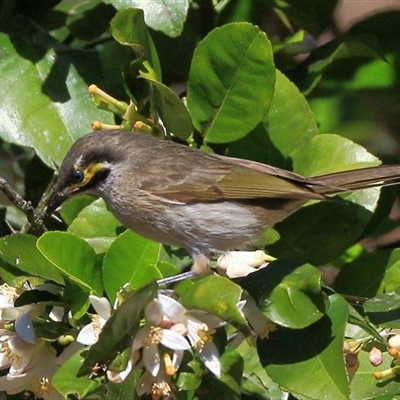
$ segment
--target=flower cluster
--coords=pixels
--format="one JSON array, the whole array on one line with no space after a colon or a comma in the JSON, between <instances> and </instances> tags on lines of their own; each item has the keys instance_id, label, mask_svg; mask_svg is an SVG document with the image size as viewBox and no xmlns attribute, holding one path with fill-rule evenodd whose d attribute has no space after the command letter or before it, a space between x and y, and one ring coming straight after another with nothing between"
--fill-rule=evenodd
<instances>
[{"instance_id":1,"label":"flower cluster","mask_svg":"<svg viewBox=\"0 0 400 400\"><path fill-rule=\"evenodd\" d=\"M200 311L189 311L174 299L160 293L157 297L148 303L144 311L144 323L133 340L128 362L125 370L118 372L107 370L107 378L114 383L120 383L126 380L134 369L145 368L144 372L138 383L137 391L139 395L150 392L154 395L167 395L171 393L171 378L178 370L182 361L185 350L193 349L207 368L218 377L221 375L221 369L218 351L216 346L212 340L212 336L216 328L225 324L221 319ZM90 300L97 314L93 314L91 323L82 328L77 338L78 342L88 345L96 343L103 326L111 315L112 309L107 299L94 296L90 296Z\"/></svg>"},{"instance_id":2,"label":"flower cluster","mask_svg":"<svg viewBox=\"0 0 400 400\"><path fill-rule=\"evenodd\" d=\"M0 377L0 390L5 391L9 394L15 394L25 390L31 391L36 397L48 400L54 400L62 398L52 386L51 381L52 376L59 366L55 349L47 342L35 336L32 325L31 316L39 315L43 308L35 304L18 307L14 307L14 302L20 293L16 289L5 284L0 286L0 324L2 328L0 332L0 369L8 369L7 375ZM14 326L15 332L8 329L12 325Z\"/></svg>"}]
</instances>

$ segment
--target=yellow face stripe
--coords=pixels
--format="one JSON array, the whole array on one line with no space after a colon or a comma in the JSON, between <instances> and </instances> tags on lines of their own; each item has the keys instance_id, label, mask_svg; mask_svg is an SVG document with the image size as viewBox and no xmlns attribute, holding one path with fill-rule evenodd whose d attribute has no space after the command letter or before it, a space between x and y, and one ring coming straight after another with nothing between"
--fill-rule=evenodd
<instances>
[{"instance_id":1,"label":"yellow face stripe","mask_svg":"<svg viewBox=\"0 0 400 400\"><path fill-rule=\"evenodd\" d=\"M76 189L78 189L86 186L93 178L97 173L109 167L109 163L90 163L86 168L82 168L79 164L75 164L74 167L74 171L80 170L83 174L83 180L80 182L74 183L74 184L70 186L71 190Z\"/></svg>"}]
</instances>

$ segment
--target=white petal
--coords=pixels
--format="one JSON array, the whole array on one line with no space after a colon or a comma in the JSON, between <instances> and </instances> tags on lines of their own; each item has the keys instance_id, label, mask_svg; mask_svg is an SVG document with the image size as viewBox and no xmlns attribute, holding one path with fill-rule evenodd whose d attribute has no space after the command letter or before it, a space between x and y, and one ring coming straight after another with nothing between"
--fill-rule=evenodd
<instances>
[{"instance_id":1,"label":"white petal","mask_svg":"<svg viewBox=\"0 0 400 400\"><path fill-rule=\"evenodd\" d=\"M20 338L27 343L34 344L36 344L35 335L33 326L29 311L27 312L18 317L15 321L14 324L15 330Z\"/></svg>"},{"instance_id":2,"label":"white petal","mask_svg":"<svg viewBox=\"0 0 400 400\"><path fill-rule=\"evenodd\" d=\"M151 375L156 376L158 373L160 369L160 356L157 345L151 345L143 349L143 361L146 368L151 374Z\"/></svg>"},{"instance_id":3,"label":"white petal","mask_svg":"<svg viewBox=\"0 0 400 400\"><path fill-rule=\"evenodd\" d=\"M92 324L88 324L81 329L78 335L76 340L80 343L86 345L92 345L98 341L98 335L94 328Z\"/></svg>"},{"instance_id":4,"label":"white petal","mask_svg":"<svg viewBox=\"0 0 400 400\"><path fill-rule=\"evenodd\" d=\"M127 364L127 366L125 370L119 372L107 370L107 378L112 382L116 384L120 384L123 383L130 374L133 368L133 365L131 360L129 360Z\"/></svg>"},{"instance_id":5,"label":"white petal","mask_svg":"<svg viewBox=\"0 0 400 400\"><path fill-rule=\"evenodd\" d=\"M64 315L64 307L54 306L51 311L49 315L49 316L52 320L56 322L60 322L62 319Z\"/></svg>"},{"instance_id":6,"label":"white petal","mask_svg":"<svg viewBox=\"0 0 400 400\"><path fill-rule=\"evenodd\" d=\"M111 315L111 306L107 298L103 297L93 296L95 295L89 295L89 299L97 314L98 314L107 321Z\"/></svg>"},{"instance_id":7,"label":"white petal","mask_svg":"<svg viewBox=\"0 0 400 400\"><path fill-rule=\"evenodd\" d=\"M192 319L198 326L204 323L211 328L218 328L227 324L227 322L207 312L202 311L198 310L189 311L191 312L187 314L187 319L188 323L192 323Z\"/></svg>"},{"instance_id":8,"label":"white petal","mask_svg":"<svg viewBox=\"0 0 400 400\"><path fill-rule=\"evenodd\" d=\"M137 393L140 397L141 396L146 393L150 393L151 388L154 381L154 377L146 370L142 376L141 376L137 382Z\"/></svg>"},{"instance_id":9,"label":"white petal","mask_svg":"<svg viewBox=\"0 0 400 400\"><path fill-rule=\"evenodd\" d=\"M172 298L168 296L159 293L158 297L162 305L163 312L172 322L176 323L180 321L181 317L185 314L186 310L179 302Z\"/></svg>"},{"instance_id":10,"label":"white petal","mask_svg":"<svg viewBox=\"0 0 400 400\"><path fill-rule=\"evenodd\" d=\"M148 328L147 330L146 328L147 327L139 329L139 330L134 338L132 345L132 351L140 348L143 347L144 343L144 340L148 333Z\"/></svg>"},{"instance_id":11,"label":"white petal","mask_svg":"<svg viewBox=\"0 0 400 400\"><path fill-rule=\"evenodd\" d=\"M180 366L184 356L184 351L182 350L177 350L175 351L174 351L172 359L172 365L174 366L175 370L178 370Z\"/></svg>"},{"instance_id":12,"label":"white petal","mask_svg":"<svg viewBox=\"0 0 400 400\"><path fill-rule=\"evenodd\" d=\"M181 335L173 331L167 329L163 329L163 335L161 341L161 342L164 346L174 350L186 350L190 348L190 345L188 341Z\"/></svg>"},{"instance_id":13,"label":"white petal","mask_svg":"<svg viewBox=\"0 0 400 400\"><path fill-rule=\"evenodd\" d=\"M221 365L220 363L218 351L216 346L213 342L209 342L203 349L200 353L198 353L199 357L205 366L218 377L222 376L221 375Z\"/></svg>"},{"instance_id":14,"label":"white petal","mask_svg":"<svg viewBox=\"0 0 400 400\"><path fill-rule=\"evenodd\" d=\"M159 326L162 320L162 315L163 311L162 306L158 299L154 299L147 304L144 311L145 318L147 323L153 326Z\"/></svg>"}]
</instances>

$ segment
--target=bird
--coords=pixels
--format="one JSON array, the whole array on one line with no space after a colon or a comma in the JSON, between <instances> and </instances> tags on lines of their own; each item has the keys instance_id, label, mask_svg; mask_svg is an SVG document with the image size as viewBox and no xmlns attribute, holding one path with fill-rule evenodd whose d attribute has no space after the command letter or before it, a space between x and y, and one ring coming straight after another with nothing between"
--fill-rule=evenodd
<instances>
[{"instance_id":1,"label":"bird","mask_svg":"<svg viewBox=\"0 0 400 400\"><path fill-rule=\"evenodd\" d=\"M46 216L52 215L64 201L78 194L93 194L103 198L108 208L125 227L148 239L168 245L186 249L192 258L191 275L202 275L209 274L211 257L235 249L244 249L247 245L257 242L265 230L286 218L310 200L330 201L333 195L394 183L400 176L400 165L382 165L307 177L263 163L205 152L201 150L168 140L161 140L150 135L120 130L102 130L89 133L79 138L68 151L58 171L58 176L46 209Z\"/></svg>"}]
</instances>

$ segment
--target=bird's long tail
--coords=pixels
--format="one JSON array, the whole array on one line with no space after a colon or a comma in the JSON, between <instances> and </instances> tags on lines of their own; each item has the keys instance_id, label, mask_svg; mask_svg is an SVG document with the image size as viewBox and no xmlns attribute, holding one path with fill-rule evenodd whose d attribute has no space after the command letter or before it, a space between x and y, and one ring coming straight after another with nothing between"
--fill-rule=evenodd
<instances>
[{"instance_id":1,"label":"bird's long tail","mask_svg":"<svg viewBox=\"0 0 400 400\"><path fill-rule=\"evenodd\" d=\"M362 189L382 186L386 186L397 183L400 183L400 165L383 165L381 166L364 168L339 172L323 175L315 176L310 179L320 182L321 186L313 186L313 190L318 193L324 195L331 195L349 192Z\"/></svg>"}]
</instances>

